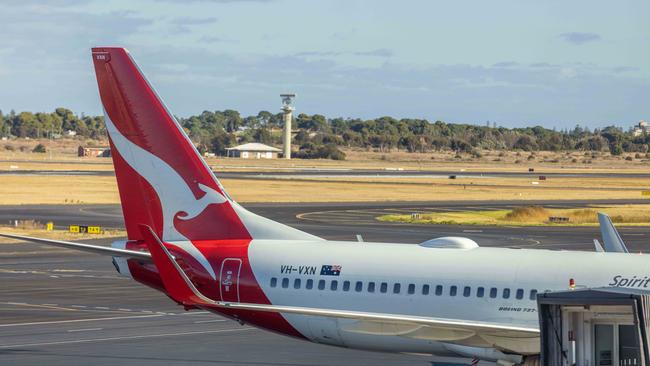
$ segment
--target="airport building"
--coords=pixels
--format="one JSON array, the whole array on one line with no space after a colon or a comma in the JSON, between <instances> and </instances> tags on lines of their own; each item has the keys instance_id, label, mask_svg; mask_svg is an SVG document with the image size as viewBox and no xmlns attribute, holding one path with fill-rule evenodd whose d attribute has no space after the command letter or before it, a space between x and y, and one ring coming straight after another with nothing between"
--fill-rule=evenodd
<instances>
[{"instance_id":1,"label":"airport building","mask_svg":"<svg viewBox=\"0 0 650 366\"><path fill-rule=\"evenodd\" d=\"M278 154L281 150L277 148L263 144L259 143L248 143L225 149L227 152L227 157L241 158L246 159L273 159L278 158Z\"/></svg>"},{"instance_id":2,"label":"airport building","mask_svg":"<svg viewBox=\"0 0 650 366\"><path fill-rule=\"evenodd\" d=\"M650 361L649 348L650 318L650 292L638 289L614 287L608 287L544 293L538 295L538 307L540 323L541 357L541 365L548 366L596 365L601 366L635 366L648 365Z\"/></svg>"}]
</instances>

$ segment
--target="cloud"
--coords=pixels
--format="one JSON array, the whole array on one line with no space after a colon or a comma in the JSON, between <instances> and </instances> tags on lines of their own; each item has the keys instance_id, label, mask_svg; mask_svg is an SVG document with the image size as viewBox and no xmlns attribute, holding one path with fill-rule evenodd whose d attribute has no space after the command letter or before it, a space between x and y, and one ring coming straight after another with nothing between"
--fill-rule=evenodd
<instances>
[{"instance_id":1,"label":"cloud","mask_svg":"<svg viewBox=\"0 0 650 366\"><path fill-rule=\"evenodd\" d=\"M182 25L197 25L212 24L217 22L219 20L215 17L196 18L192 17L179 17L171 20L172 25L173 24Z\"/></svg>"},{"instance_id":2,"label":"cloud","mask_svg":"<svg viewBox=\"0 0 650 366\"><path fill-rule=\"evenodd\" d=\"M387 57L386 58L393 56L393 52L391 50L384 48L379 48L381 49L377 49L369 51L354 52L355 55L364 56Z\"/></svg>"},{"instance_id":3,"label":"cloud","mask_svg":"<svg viewBox=\"0 0 650 366\"><path fill-rule=\"evenodd\" d=\"M334 51L310 51L300 52L293 55L296 57L333 57L349 55L360 56L364 56L379 57L388 58L393 56L393 52L388 49L383 48L367 51L346 52Z\"/></svg>"},{"instance_id":4,"label":"cloud","mask_svg":"<svg viewBox=\"0 0 650 366\"><path fill-rule=\"evenodd\" d=\"M569 43L576 45L581 45L589 42L593 42L601 40L601 36L595 33L575 32L570 32L566 33L563 33L558 36Z\"/></svg>"}]
</instances>

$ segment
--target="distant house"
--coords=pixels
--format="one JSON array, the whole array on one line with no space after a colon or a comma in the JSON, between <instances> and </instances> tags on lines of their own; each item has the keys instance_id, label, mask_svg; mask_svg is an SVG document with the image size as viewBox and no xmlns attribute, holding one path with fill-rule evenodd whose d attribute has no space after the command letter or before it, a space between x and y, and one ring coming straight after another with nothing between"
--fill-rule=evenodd
<instances>
[{"instance_id":1,"label":"distant house","mask_svg":"<svg viewBox=\"0 0 650 366\"><path fill-rule=\"evenodd\" d=\"M240 158L249 159L273 159L278 157L278 154L281 150L277 148L263 144L259 143L247 143L245 144L226 149L228 157Z\"/></svg>"},{"instance_id":2,"label":"distant house","mask_svg":"<svg viewBox=\"0 0 650 366\"><path fill-rule=\"evenodd\" d=\"M637 137L643 135L644 133L646 134L650 134L650 126L647 121L642 120L635 126L634 126L632 130L633 136Z\"/></svg>"},{"instance_id":3,"label":"distant house","mask_svg":"<svg viewBox=\"0 0 650 366\"><path fill-rule=\"evenodd\" d=\"M110 157L110 147L89 147L79 146L78 151L78 156L81 157Z\"/></svg>"}]
</instances>

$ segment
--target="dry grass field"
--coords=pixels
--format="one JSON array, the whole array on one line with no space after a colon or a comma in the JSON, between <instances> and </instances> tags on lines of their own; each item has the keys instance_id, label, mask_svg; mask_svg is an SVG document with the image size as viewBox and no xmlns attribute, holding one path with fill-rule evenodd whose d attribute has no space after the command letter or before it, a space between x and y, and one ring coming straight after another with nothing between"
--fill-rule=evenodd
<instances>
[{"instance_id":1,"label":"dry grass field","mask_svg":"<svg viewBox=\"0 0 650 366\"><path fill-rule=\"evenodd\" d=\"M344 149L347 156L346 161L292 159L288 161L283 159L267 160L251 160L231 159L219 157L206 159L208 164L216 170L236 171L240 170L273 171L280 170L319 168L344 169L391 169L470 172L477 171L494 170L510 172L517 171L527 171L530 166L541 172L631 172L650 172L650 155L629 153L619 156L612 156L608 153L600 152L532 152L480 151L480 157L452 152L409 153L404 151L381 152L356 149ZM18 169L25 170L112 170L111 160L106 158L77 157L77 146L105 146L108 142L73 138L67 138L54 141L17 139L0 142L0 170ZM39 143L44 143L47 153L32 153L31 151Z\"/></svg>"},{"instance_id":2,"label":"dry grass field","mask_svg":"<svg viewBox=\"0 0 650 366\"><path fill-rule=\"evenodd\" d=\"M445 179L418 179L416 183L398 178L392 180L384 179L380 182L370 179L355 178L350 180L319 180L313 179L287 180L258 180L224 179L220 180L231 196L239 202L297 202L416 201L479 200L527 200L588 199L633 199L642 198L638 179L629 178L609 179L571 179L564 183L560 180L552 185L531 185L529 181L516 178L493 178L479 180L480 185L468 179L449 180ZM114 177L87 176L36 176L4 175L0 178L0 204L64 204L119 203L119 197Z\"/></svg>"},{"instance_id":3,"label":"dry grass field","mask_svg":"<svg viewBox=\"0 0 650 366\"><path fill-rule=\"evenodd\" d=\"M454 224L477 225L514 226L536 226L543 225L566 226L598 226L597 212L606 212L618 226L650 226L650 204L647 205L591 206L583 208L571 209L550 209L537 206L529 206L516 208L512 210L473 211L455 212L431 212L417 216L407 215L386 215L378 217L379 221L425 224ZM567 218L569 222L551 222L549 217L562 217Z\"/></svg>"},{"instance_id":4,"label":"dry grass field","mask_svg":"<svg viewBox=\"0 0 650 366\"><path fill-rule=\"evenodd\" d=\"M207 159L208 164L217 171L285 171L295 169L373 169L397 171L409 170L457 172L466 175L478 171L527 172L530 166L536 171L529 176L488 178L478 177L452 179L427 177L346 177L286 179L282 180L257 180L223 179L222 183L233 197L240 202L406 201L467 200L520 200L641 198L641 190L650 190L650 183L634 178L618 178L589 177L588 173L616 172L621 173L650 173L650 164L644 155L611 156L604 153L588 154L577 152L572 153L482 152L480 158L467 155L457 156L452 152L421 153L392 152L388 153L348 150L348 161L316 160L251 160L216 158ZM0 175L0 204L119 203L119 198L114 177L84 176L9 175ZM28 140L0 141L0 170L51 170L112 171L111 158L80 158L75 155L79 145L88 145L89 141L77 139L63 139L55 141L41 141L49 149L45 154L32 153L31 149L40 141ZM550 177L544 181L538 181L538 175L552 172L575 172L588 174L583 178ZM93 145L104 145L100 141Z\"/></svg>"}]
</instances>

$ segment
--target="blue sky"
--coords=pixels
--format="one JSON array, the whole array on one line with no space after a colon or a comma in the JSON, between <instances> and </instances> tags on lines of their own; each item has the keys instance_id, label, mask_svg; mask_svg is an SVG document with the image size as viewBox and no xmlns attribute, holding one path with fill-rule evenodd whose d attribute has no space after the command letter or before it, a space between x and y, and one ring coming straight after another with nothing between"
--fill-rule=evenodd
<instances>
[{"instance_id":1,"label":"blue sky","mask_svg":"<svg viewBox=\"0 0 650 366\"><path fill-rule=\"evenodd\" d=\"M372 118L386 115L481 124L489 120L508 127L538 125L561 128L582 124L593 128L613 124L626 127L650 116L650 29L648 25L649 1L402 1L178 0L51 0L4 0L0 5L0 110L49 111L60 105L88 114L101 113L90 57L90 47L100 45L125 45L176 115L186 116L206 110L236 109L247 115L263 110L279 111L281 92L296 92L296 111L346 117Z\"/></svg>"}]
</instances>

